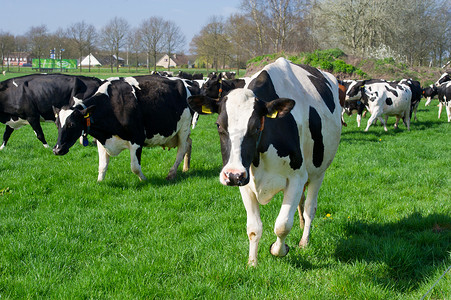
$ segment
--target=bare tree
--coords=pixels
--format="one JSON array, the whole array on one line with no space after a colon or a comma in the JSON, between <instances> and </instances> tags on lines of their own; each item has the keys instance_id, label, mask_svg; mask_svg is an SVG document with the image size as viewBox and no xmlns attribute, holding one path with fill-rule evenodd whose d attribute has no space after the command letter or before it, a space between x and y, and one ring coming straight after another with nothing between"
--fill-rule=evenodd
<instances>
[{"instance_id":1,"label":"bare tree","mask_svg":"<svg viewBox=\"0 0 451 300\"><path fill-rule=\"evenodd\" d=\"M1 58L2 72L4 69L4 61L5 57L10 57L11 52L14 51L14 42L15 44L14 36L9 33L5 32L1 31L3 32L0 32L0 46ZM10 64L8 59L7 69L9 72L9 66Z\"/></svg>"},{"instance_id":2,"label":"bare tree","mask_svg":"<svg viewBox=\"0 0 451 300\"><path fill-rule=\"evenodd\" d=\"M29 47L28 46L28 41L26 37L24 36L16 36L15 39L15 51L19 52L18 53L18 58L20 62L21 54L22 53L28 51ZM20 71L20 63L18 66L18 71Z\"/></svg>"},{"instance_id":3,"label":"bare tree","mask_svg":"<svg viewBox=\"0 0 451 300\"><path fill-rule=\"evenodd\" d=\"M264 24L268 22L265 16L265 0L242 0L241 4L241 8L247 15L254 25L254 31L256 36L257 42L257 47L256 51L258 55L264 54L267 47L265 46L266 42L265 40L266 32Z\"/></svg>"},{"instance_id":4,"label":"bare tree","mask_svg":"<svg viewBox=\"0 0 451 300\"><path fill-rule=\"evenodd\" d=\"M78 54L80 63L80 72L82 72L82 67L81 63L85 49L89 55L93 48L96 36L96 31L94 26L88 24L84 21L78 22L73 24L69 27L67 31L67 35L72 41L76 46L78 50ZM89 72L90 70L90 63L89 65Z\"/></svg>"},{"instance_id":5,"label":"bare tree","mask_svg":"<svg viewBox=\"0 0 451 300\"><path fill-rule=\"evenodd\" d=\"M182 33L180 27L175 24L175 23L171 21L167 21L165 24L165 29L164 36L166 52L169 58L171 58L172 54L176 53L176 51L178 51L182 50L182 48L185 42L185 37ZM168 71L170 71L170 61L168 64Z\"/></svg>"},{"instance_id":6,"label":"bare tree","mask_svg":"<svg viewBox=\"0 0 451 300\"><path fill-rule=\"evenodd\" d=\"M202 28L201 33L193 39L191 46L195 53L196 53L205 59L207 63L211 63L214 68L218 71L222 59L224 67L225 61L229 56L229 52L231 45L229 41L225 31L225 27L224 23L220 17L212 16L208 24Z\"/></svg>"},{"instance_id":7,"label":"bare tree","mask_svg":"<svg viewBox=\"0 0 451 300\"><path fill-rule=\"evenodd\" d=\"M49 51L48 40L48 35L47 28L44 24L39 26L34 26L30 28L26 34L28 38L30 44L30 48L34 56L37 57L39 64L39 71L41 71L41 57L43 57L45 50L45 52Z\"/></svg>"},{"instance_id":8,"label":"bare tree","mask_svg":"<svg viewBox=\"0 0 451 300\"><path fill-rule=\"evenodd\" d=\"M115 55L116 63L116 71L119 72L119 51L126 45L127 39L126 39L130 26L128 22L123 18L115 17L106 25L102 28L101 33L101 38L102 44L104 48L109 50L113 58ZM111 71L113 71L113 64L111 61Z\"/></svg>"},{"instance_id":9,"label":"bare tree","mask_svg":"<svg viewBox=\"0 0 451 300\"><path fill-rule=\"evenodd\" d=\"M135 60L136 71L137 70L139 65L139 55L143 48L142 47L142 38L141 31L138 29L133 29L129 32L131 33L128 35L128 45L127 47L131 53ZM131 62L129 65L129 71L130 69Z\"/></svg>"},{"instance_id":10,"label":"bare tree","mask_svg":"<svg viewBox=\"0 0 451 300\"><path fill-rule=\"evenodd\" d=\"M225 31L229 41L230 41L230 48L229 53L235 57L237 72L238 73L241 67L246 68L246 61L251 57L256 55L253 51L255 48L256 40L254 37L253 33L248 30L249 26L251 25L249 20L243 15L236 14L229 17L225 24Z\"/></svg>"},{"instance_id":11,"label":"bare tree","mask_svg":"<svg viewBox=\"0 0 451 300\"><path fill-rule=\"evenodd\" d=\"M149 73L150 71L150 58L153 57L153 68L155 72L156 70L157 55L162 52L165 46L166 40L164 36L166 30L166 22L162 18L158 17L152 17L142 22L139 30L141 35L142 45L147 55L147 63Z\"/></svg>"}]
</instances>

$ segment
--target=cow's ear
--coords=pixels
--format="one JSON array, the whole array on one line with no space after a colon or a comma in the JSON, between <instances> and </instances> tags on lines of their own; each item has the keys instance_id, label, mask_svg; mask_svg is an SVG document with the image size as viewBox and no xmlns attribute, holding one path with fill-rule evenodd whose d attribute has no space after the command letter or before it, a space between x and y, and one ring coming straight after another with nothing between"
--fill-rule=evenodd
<instances>
[{"instance_id":1,"label":"cow's ear","mask_svg":"<svg viewBox=\"0 0 451 300\"><path fill-rule=\"evenodd\" d=\"M80 111L83 115L83 116L87 116L95 111L96 107L95 105L92 105L88 107L87 108Z\"/></svg>"},{"instance_id":2,"label":"cow's ear","mask_svg":"<svg viewBox=\"0 0 451 300\"><path fill-rule=\"evenodd\" d=\"M266 107L268 111L266 116L273 119L278 118L284 117L286 115L291 111L295 104L295 101L291 99L285 98L281 98L266 103Z\"/></svg>"},{"instance_id":3,"label":"cow's ear","mask_svg":"<svg viewBox=\"0 0 451 300\"><path fill-rule=\"evenodd\" d=\"M196 95L194 96L190 96L188 99L188 103L191 108L192 109L196 112L200 114L209 114L218 113L218 102L212 98L211 98L207 96L200 95Z\"/></svg>"}]
</instances>

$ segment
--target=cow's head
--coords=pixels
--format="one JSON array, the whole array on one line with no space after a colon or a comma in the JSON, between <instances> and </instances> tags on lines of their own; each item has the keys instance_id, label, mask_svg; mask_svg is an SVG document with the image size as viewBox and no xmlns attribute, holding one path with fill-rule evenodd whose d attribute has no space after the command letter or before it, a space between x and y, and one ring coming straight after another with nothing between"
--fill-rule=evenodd
<instances>
[{"instance_id":1,"label":"cow's head","mask_svg":"<svg viewBox=\"0 0 451 300\"><path fill-rule=\"evenodd\" d=\"M363 94L362 91L363 87L364 89L365 81L355 81L351 83L346 92L346 101L351 100L357 100L361 98L362 98Z\"/></svg>"},{"instance_id":2,"label":"cow's head","mask_svg":"<svg viewBox=\"0 0 451 300\"><path fill-rule=\"evenodd\" d=\"M52 150L55 155L64 155L69 152L70 147L73 146L80 136L88 131L91 120L90 114L95 110L95 106L86 107L82 107L82 105L77 105L73 107L66 106L61 109L53 107L56 119L55 123L56 123L58 130L58 136L57 143Z\"/></svg>"},{"instance_id":3,"label":"cow's head","mask_svg":"<svg viewBox=\"0 0 451 300\"><path fill-rule=\"evenodd\" d=\"M449 81L451 81L451 76L449 72L446 72L442 74L440 78L436 81L434 85L437 87L441 85L443 83Z\"/></svg>"},{"instance_id":4,"label":"cow's head","mask_svg":"<svg viewBox=\"0 0 451 300\"><path fill-rule=\"evenodd\" d=\"M188 102L192 109L200 114L205 114L218 113L217 124L218 131L220 138L221 149L223 162L223 168L220 174L220 181L223 185L238 186L246 185L249 181L249 168L257 152L258 144L263 132L266 117L273 118L282 118L290 112L295 103L293 100L284 98L266 102L257 99L253 92L248 89L234 89L219 101L213 99L202 95L189 97Z\"/></svg>"},{"instance_id":5,"label":"cow's head","mask_svg":"<svg viewBox=\"0 0 451 300\"><path fill-rule=\"evenodd\" d=\"M205 82L201 88L201 95L207 96L207 97L215 99L221 98L222 94L222 82L223 78L221 73L217 74L219 75L213 74L211 74Z\"/></svg>"},{"instance_id":6,"label":"cow's head","mask_svg":"<svg viewBox=\"0 0 451 300\"><path fill-rule=\"evenodd\" d=\"M422 94L427 100L425 104L425 106L428 106L432 100L432 98L438 94L438 91L436 86L435 85L431 85L428 87L424 88Z\"/></svg>"}]
</instances>

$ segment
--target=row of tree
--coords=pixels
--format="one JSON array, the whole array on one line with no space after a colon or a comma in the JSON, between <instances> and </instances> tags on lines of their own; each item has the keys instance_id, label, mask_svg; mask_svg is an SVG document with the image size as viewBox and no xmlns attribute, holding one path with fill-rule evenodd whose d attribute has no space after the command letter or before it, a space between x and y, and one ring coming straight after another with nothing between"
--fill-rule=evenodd
<instances>
[{"instance_id":1,"label":"row of tree","mask_svg":"<svg viewBox=\"0 0 451 300\"><path fill-rule=\"evenodd\" d=\"M451 2L447 0L241 0L240 13L234 14L226 18L212 16L210 20L190 42L190 52L197 55L197 59L206 65L217 69L227 66L245 67L247 59L261 55L279 52L296 53L328 48L341 48L347 53L365 57L385 58L390 57L411 65L430 64L439 66L450 58L451 46ZM39 58L48 53L49 49L65 49L65 57L80 58L97 50L103 50L118 58L120 53L130 55L134 64L144 64L155 69L157 56L163 53L170 55L185 48L185 38L176 24L158 17L151 17L143 22L136 28L131 28L126 19L116 17L99 30L83 21L50 34L45 25L30 28L25 36L15 36L9 33L0 32L0 49L2 57L13 51L31 51L34 57Z\"/></svg>"},{"instance_id":2,"label":"row of tree","mask_svg":"<svg viewBox=\"0 0 451 300\"><path fill-rule=\"evenodd\" d=\"M364 57L384 58L389 57L411 65L430 64L441 66L444 60L449 61L451 49L451 5L450 0L241 0L241 13L230 16L225 20L214 16L210 21L190 43L192 53L196 53L215 64L220 64L230 59L239 62L244 58L283 51L289 53L309 52L317 49L340 48L347 53Z\"/></svg>"},{"instance_id":3,"label":"row of tree","mask_svg":"<svg viewBox=\"0 0 451 300\"><path fill-rule=\"evenodd\" d=\"M48 56L50 49L55 49L60 59L64 52L64 57L77 58L81 61L82 57L99 50L108 53L111 57L115 57L117 61L110 63L112 72L115 64L117 72L119 67L119 56L125 52L135 57L134 62L137 66L144 55L150 72L151 64L156 71L156 59L158 54L165 53L170 56L184 47L185 38L180 29L174 22L155 17L144 20L138 28L132 28L126 19L115 17L99 30L84 21L73 24L64 29L59 29L54 33L49 33L45 25L31 27L24 36L15 36L10 33L0 32L0 49L3 68L3 58L14 52L31 52L33 57L39 59Z\"/></svg>"}]
</instances>

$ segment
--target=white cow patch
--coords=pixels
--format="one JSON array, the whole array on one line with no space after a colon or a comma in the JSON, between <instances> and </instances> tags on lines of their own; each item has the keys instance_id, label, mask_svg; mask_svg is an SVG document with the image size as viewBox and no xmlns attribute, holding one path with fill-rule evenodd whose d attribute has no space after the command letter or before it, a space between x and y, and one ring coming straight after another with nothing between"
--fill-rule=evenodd
<instances>
[{"instance_id":1,"label":"white cow patch","mask_svg":"<svg viewBox=\"0 0 451 300\"><path fill-rule=\"evenodd\" d=\"M72 114L74 110L68 109L69 110L62 109L59 114L59 120L60 124L59 124L61 128L64 127L65 124L68 117Z\"/></svg>"},{"instance_id":2,"label":"white cow patch","mask_svg":"<svg viewBox=\"0 0 451 300\"><path fill-rule=\"evenodd\" d=\"M126 149L130 149L131 145L132 144L128 141L122 139L118 136L113 136L113 137L106 140L104 146L110 156L115 156L119 155L122 150Z\"/></svg>"},{"instance_id":3,"label":"white cow patch","mask_svg":"<svg viewBox=\"0 0 451 300\"><path fill-rule=\"evenodd\" d=\"M108 96L109 96L108 92L108 88L111 83L112 82L108 81L106 82L100 86L96 93L96 95L100 94L104 94Z\"/></svg>"},{"instance_id":4,"label":"white cow patch","mask_svg":"<svg viewBox=\"0 0 451 300\"><path fill-rule=\"evenodd\" d=\"M245 170L241 160L241 145L247 130L248 122L254 110L255 96L251 90L245 89L234 89L228 95L228 100L226 103L226 110L228 117L228 125L229 123L228 131L231 142L232 148L231 148L229 160L223 169Z\"/></svg>"},{"instance_id":5,"label":"white cow patch","mask_svg":"<svg viewBox=\"0 0 451 300\"><path fill-rule=\"evenodd\" d=\"M12 82L15 87L18 87L17 83L15 83L14 79Z\"/></svg>"},{"instance_id":6,"label":"white cow patch","mask_svg":"<svg viewBox=\"0 0 451 300\"><path fill-rule=\"evenodd\" d=\"M82 104L83 100L81 99L79 99L75 97L73 97L74 102L74 106L81 104Z\"/></svg>"},{"instance_id":7,"label":"white cow patch","mask_svg":"<svg viewBox=\"0 0 451 300\"><path fill-rule=\"evenodd\" d=\"M136 89L141 90L140 86L139 88L139 82L135 79L137 78L131 77L125 77L124 80L126 82L132 86L133 87L138 88Z\"/></svg>"},{"instance_id":8,"label":"white cow patch","mask_svg":"<svg viewBox=\"0 0 451 300\"><path fill-rule=\"evenodd\" d=\"M22 127L22 126L29 125L28 121L27 121L23 119L19 118L20 119L16 120L11 119L11 120L6 122L6 126L7 125L14 129L18 129Z\"/></svg>"}]
</instances>

